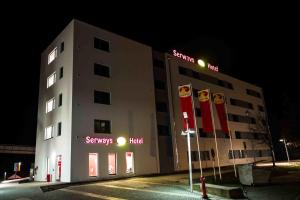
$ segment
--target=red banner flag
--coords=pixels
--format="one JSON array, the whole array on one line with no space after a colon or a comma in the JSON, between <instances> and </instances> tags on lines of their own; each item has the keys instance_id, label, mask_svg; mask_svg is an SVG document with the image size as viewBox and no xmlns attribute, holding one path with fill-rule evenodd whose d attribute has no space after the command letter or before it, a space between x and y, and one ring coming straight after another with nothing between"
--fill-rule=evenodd
<instances>
[{"instance_id":1,"label":"red banner flag","mask_svg":"<svg viewBox=\"0 0 300 200\"><path fill-rule=\"evenodd\" d=\"M223 93L216 93L214 94L213 95L213 100L216 107L217 112L219 119L222 131L227 134L229 134L229 131L227 119L227 114L225 106L225 97Z\"/></svg>"},{"instance_id":2,"label":"red banner flag","mask_svg":"<svg viewBox=\"0 0 300 200\"><path fill-rule=\"evenodd\" d=\"M200 105L201 114L203 131L207 133L209 133L213 132L212 114L211 110L210 99L210 94L208 89L203 90L199 91L198 92L198 98Z\"/></svg>"},{"instance_id":3,"label":"red banner flag","mask_svg":"<svg viewBox=\"0 0 300 200\"><path fill-rule=\"evenodd\" d=\"M188 126L191 132L195 130L195 118L193 106L192 95L192 90L191 85L183 85L178 87L180 100L181 109L183 118L185 118L184 116L184 113L186 113L188 118ZM186 121L185 119L183 121L183 126L185 132L187 127Z\"/></svg>"}]
</instances>

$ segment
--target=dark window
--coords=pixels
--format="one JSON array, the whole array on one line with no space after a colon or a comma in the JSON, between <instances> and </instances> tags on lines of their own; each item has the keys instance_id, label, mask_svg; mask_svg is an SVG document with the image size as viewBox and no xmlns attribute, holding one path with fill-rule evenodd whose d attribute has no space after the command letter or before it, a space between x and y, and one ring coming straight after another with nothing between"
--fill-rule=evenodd
<instances>
[{"instance_id":1,"label":"dark window","mask_svg":"<svg viewBox=\"0 0 300 200\"><path fill-rule=\"evenodd\" d=\"M63 67L60 68L59 79L63 78Z\"/></svg>"},{"instance_id":2,"label":"dark window","mask_svg":"<svg viewBox=\"0 0 300 200\"><path fill-rule=\"evenodd\" d=\"M255 124L256 122L255 118L246 116L232 114L228 114L228 120L231 121L244 123L248 123Z\"/></svg>"},{"instance_id":3,"label":"dark window","mask_svg":"<svg viewBox=\"0 0 300 200\"><path fill-rule=\"evenodd\" d=\"M242 100L234 99L230 98L230 102L232 106L233 105L245 108L253 109L253 105L250 103Z\"/></svg>"},{"instance_id":4,"label":"dark window","mask_svg":"<svg viewBox=\"0 0 300 200\"><path fill-rule=\"evenodd\" d=\"M236 139L241 139L241 132L237 131L235 133Z\"/></svg>"},{"instance_id":5,"label":"dark window","mask_svg":"<svg viewBox=\"0 0 300 200\"><path fill-rule=\"evenodd\" d=\"M207 133L202 130L204 129L200 128L199 129L199 133L200 137L207 137Z\"/></svg>"},{"instance_id":6,"label":"dark window","mask_svg":"<svg viewBox=\"0 0 300 200\"><path fill-rule=\"evenodd\" d=\"M109 42L103 40L98 38L94 38L94 48L105 51L109 52L110 51L109 46Z\"/></svg>"},{"instance_id":7,"label":"dark window","mask_svg":"<svg viewBox=\"0 0 300 200\"><path fill-rule=\"evenodd\" d=\"M200 108L196 108L195 111L195 113L197 117L201 117L201 112Z\"/></svg>"},{"instance_id":8,"label":"dark window","mask_svg":"<svg viewBox=\"0 0 300 200\"><path fill-rule=\"evenodd\" d=\"M158 125L157 127L158 131L158 135L161 136L169 136L170 134L169 126L163 125Z\"/></svg>"},{"instance_id":9,"label":"dark window","mask_svg":"<svg viewBox=\"0 0 300 200\"><path fill-rule=\"evenodd\" d=\"M95 119L94 122L94 132L97 133L111 133L111 128L110 121L108 120L101 120Z\"/></svg>"},{"instance_id":10,"label":"dark window","mask_svg":"<svg viewBox=\"0 0 300 200\"><path fill-rule=\"evenodd\" d=\"M94 94L94 103L105 104L110 105L111 101L110 97L110 93L100 91L96 91L95 89Z\"/></svg>"},{"instance_id":11,"label":"dark window","mask_svg":"<svg viewBox=\"0 0 300 200\"><path fill-rule=\"evenodd\" d=\"M247 94L255 97L261 98L261 94L258 92L250 89L246 89Z\"/></svg>"},{"instance_id":12,"label":"dark window","mask_svg":"<svg viewBox=\"0 0 300 200\"><path fill-rule=\"evenodd\" d=\"M60 121L58 124L57 136L60 136L61 135L62 127L62 123Z\"/></svg>"},{"instance_id":13,"label":"dark window","mask_svg":"<svg viewBox=\"0 0 300 200\"><path fill-rule=\"evenodd\" d=\"M198 98L198 89L193 88L192 91L193 89L193 96L197 98Z\"/></svg>"},{"instance_id":14,"label":"dark window","mask_svg":"<svg viewBox=\"0 0 300 200\"><path fill-rule=\"evenodd\" d=\"M229 89L233 89L233 85L230 83L226 81L222 80L220 80L212 76L195 71L181 66L178 67L179 73L179 74L183 75L200 80L213 84L221 86Z\"/></svg>"},{"instance_id":15,"label":"dark window","mask_svg":"<svg viewBox=\"0 0 300 200\"><path fill-rule=\"evenodd\" d=\"M60 48L60 52L61 54L64 50L64 42L62 42Z\"/></svg>"},{"instance_id":16,"label":"dark window","mask_svg":"<svg viewBox=\"0 0 300 200\"><path fill-rule=\"evenodd\" d=\"M262 112L264 112L264 107L259 105L258 106L258 110Z\"/></svg>"},{"instance_id":17,"label":"dark window","mask_svg":"<svg viewBox=\"0 0 300 200\"><path fill-rule=\"evenodd\" d=\"M187 69L183 67L179 67L179 73L183 75L186 75L187 73Z\"/></svg>"},{"instance_id":18,"label":"dark window","mask_svg":"<svg viewBox=\"0 0 300 200\"><path fill-rule=\"evenodd\" d=\"M155 87L156 89L165 90L166 88L166 86L165 81L159 80L155 80Z\"/></svg>"},{"instance_id":19,"label":"dark window","mask_svg":"<svg viewBox=\"0 0 300 200\"><path fill-rule=\"evenodd\" d=\"M62 94L63 93L59 94L59 101L58 105L59 107L62 106Z\"/></svg>"},{"instance_id":20,"label":"dark window","mask_svg":"<svg viewBox=\"0 0 300 200\"><path fill-rule=\"evenodd\" d=\"M156 110L159 112L168 112L168 108L166 103L162 102L156 102Z\"/></svg>"},{"instance_id":21,"label":"dark window","mask_svg":"<svg viewBox=\"0 0 300 200\"><path fill-rule=\"evenodd\" d=\"M94 74L97 75L106 77L110 77L110 68L106 66L100 64L94 63Z\"/></svg>"},{"instance_id":22,"label":"dark window","mask_svg":"<svg viewBox=\"0 0 300 200\"><path fill-rule=\"evenodd\" d=\"M209 151L200 151L200 156L202 161L210 160L210 156ZM198 159L197 160L198 162Z\"/></svg>"},{"instance_id":23,"label":"dark window","mask_svg":"<svg viewBox=\"0 0 300 200\"><path fill-rule=\"evenodd\" d=\"M165 66L163 61L162 60L154 59L153 60L153 65L156 67L160 68L164 68Z\"/></svg>"}]
</instances>

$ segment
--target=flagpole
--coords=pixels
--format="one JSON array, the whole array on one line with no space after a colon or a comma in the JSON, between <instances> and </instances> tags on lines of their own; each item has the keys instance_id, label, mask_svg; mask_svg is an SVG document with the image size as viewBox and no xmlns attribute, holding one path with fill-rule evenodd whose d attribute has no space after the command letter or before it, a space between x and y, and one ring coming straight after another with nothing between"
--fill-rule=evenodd
<instances>
[{"instance_id":1,"label":"flagpole","mask_svg":"<svg viewBox=\"0 0 300 200\"><path fill-rule=\"evenodd\" d=\"M223 95L224 99L224 104L226 116L227 128L228 126L230 141L231 150L233 161L234 170L235 174L235 177L237 177L236 167L235 162L235 157L234 155L232 142L231 131L228 121L228 117L227 106L227 102L225 100L225 95Z\"/></svg>"},{"instance_id":2,"label":"flagpole","mask_svg":"<svg viewBox=\"0 0 300 200\"><path fill-rule=\"evenodd\" d=\"M210 102L209 100L211 111L211 116L213 125L213 129L215 138L215 144L217 153L217 157L219 172L220 180L222 180L222 178L220 166L219 156L218 145L216 137L216 134L215 125L213 111L212 104L211 100L212 102L211 95L210 91L209 89L209 94Z\"/></svg>"},{"instance_id":3,"label":"flagpole","mask_svg":"<svg viewBox=\"0 0 300 200\"><path fill-rule=\"evenodd\" d=\"M195 131L197 143L198 155L199 164L201 177L203 176L202 165L200 150L199 143L199 138L198 134L197 121L195 114L194 105L194 100L192 97L192 101L193 109L194 113L195 125L196 130Z\"/></svg>"}]
</instances>

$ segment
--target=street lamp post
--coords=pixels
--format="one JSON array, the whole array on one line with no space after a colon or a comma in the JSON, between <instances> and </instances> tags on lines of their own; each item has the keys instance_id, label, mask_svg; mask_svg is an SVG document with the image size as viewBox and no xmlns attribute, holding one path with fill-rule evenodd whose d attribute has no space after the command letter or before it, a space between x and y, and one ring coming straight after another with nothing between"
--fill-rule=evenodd
<instances>
[{"instance_id":1,"label":"street lamp post","mask_svg":"<svg viewBox=\"0 0 300 200\"><path fill-rule=\"evenodd\" d=\"M190 134L188 122L188 116L186 112L183 112L184 118L186 121L186 129L187 137L188 153L189 169L189 176L190 188L191 192L193 192L193 188L192 173L191 157L191 151L190 138Z\"/></svg>"},{"instance_id":2,"label":"street lamp post","mask_svg":"<svg viewBox=\"0 0 300 200\"><path fill-rule=\"evenodd\" d=\"M288 161L288 164L290 162L289 155L287 147L286 140L285 138L281 139L279 141L284 143L287 157Z\"/></svg>"}]
</instances>

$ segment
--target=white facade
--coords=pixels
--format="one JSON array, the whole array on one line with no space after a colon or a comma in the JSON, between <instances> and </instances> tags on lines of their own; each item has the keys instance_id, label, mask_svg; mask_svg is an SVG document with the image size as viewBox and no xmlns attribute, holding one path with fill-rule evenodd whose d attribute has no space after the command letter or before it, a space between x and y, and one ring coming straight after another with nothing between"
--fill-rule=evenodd
<instances>
[{"instance_id":1,"label":"white facade","mask_svg":"<svg viewBox=\"0 0 300 200\"><path fill-rule=\"evenodd\" d=\"M260 88L223 74L206 70L200 72L230 82L233 86L233 90L218 86L180 74L178 70L179 66L192 70L199 70L196 65L167 54L161 54L160 59L165 67L157 70L155 66L155 59L156 55L152 48L76 20L73 20L58 36L42 54L40 80L35 166L37 167L36 181L45 181L48 173L52 176L52 181L72 182L159 173L187 170L187 156L186 139L180 135L182 124L177 87L182 84L192 83L193 87L199 89L209 89L213 92L224 92L226 96L246 101L253 104L253 109L247 109L254 114L259 104L264 107L263 96ZM245 143L248 149L267 149L265 144L257 144L257 140L241 139L236 139L233 133L233 142L234 150L244 150ZM221 150L220 157L223 166L232 164L232 160L228 158L229 142L228 138L218 138L218 145ZM206 138L200 137L200 151L208 151L215 146L213 138ZM249 131L251 123L229 122L232 131ZM228 105L228 112L234 114L245 115L246 108ZM246 94L245 89L251 89L261 93L261 98L254 97ZM116 142L118 137L124 137L128 142L123 146L118 146ZM254 158L248 158L236 159L236 163L244 163L253 162ZM161 100L165 101L168 109L161 111L158 104ZM212 160L203 161L203 167L212 167ZM157 79L166 84L166 88L158 88ZM192 150L197 151L195 138L192 138ZM197 124L201 129L201 120L197 116ZM270 159L270 157L260 157L255 160ZM193 161L194 167L198 168L197 161ZM216 129L220 129L216 119ZM195 107L200 107L195 100ZM167 131L162 133L162 128Z\"/></svg>"},{"instance_id":2,"label":"white facade","mask_svg":"<svg viewBox=\"0 0 300 200\"><path fill-rule=\"evenodd\" d=\"M39 97L39 103L35 166L38 166L37 174L34 179L45 182L47 174L52 174L52 182L58 173L58 156L61 156L61 177L60 181L69 182L138 175L142 174L159 173L159 161L158 157L154 91L152 59L152 51L150 47L141 44L125 38L75 20L73 20L42 54ZM94 119L110 121L111 134L94 133ZM102 91L110 94L110 105L94 103L94 91ZM97 163L96 176L89 176L89 153L96 153L98 157ZM108 138L113 140L113 144L86 144L84 139L88 136L98 138ZM129 143L130 138L143 139L143 144L127 144L121 147L116 145L116 139L120 136L125 137ZM94 63L108 66L110 77L99 76L94 74ZM94 38L109 42L109 52L94 48ZM109 175L108 156L114 153L116 158L115 165L116 171L115 175ZM132 173L128 173L125 156L126 152L133 152L133 166ZM48 113L45 112L46 102L54 96L56 100L55 109ZM51 125L54 127L53 138L45 140L44 136L46 127ZM56 71L56 81L51 87L47 88L47 78ZM48 64L48 54L57 48L57 57ZM57 137L58 122L61 122L61 135ZM63 67L63 77L59 78L60 68ZM59 94L62 94L62 105L59 106ZM63 41L64 51L60 53L60 46Z\"/></svg>"},{"instance_id":3,"label":"white facade","mask_svg":"<svg viewBox=\"0 0 300 200\"><path fill-rule=\"evenodd\" d=\"M194 90L200 90L209 89L211 93L224 93L227 101L227 111L229 115L235 115L243 117L249 117L254 119L256 123L245 121L233 120L229 118L228 122L232 137L232 145L235 152L235 163L240 164L256 162L266 160L271 160L271 153L267 144L263 141L261 136L268 133L267 126L258 125L261 121L266 119L264 98L262 89L256 86L221 73L205 68L172 55L167 54L165 59L167 75L168 89L168 97L173 100L169 102L170 120L175 126L171 130L172 136L174 161L175 171L188 170L187 144L186 137L181 135L183 128L182 117L178 92L178 85L192 84ZM215 155L215 167L217 164L217 153L215 143L214 134L207 133L205 137L199 136L200 151L206 151L210 159L205 159L202 153L202 168L212 167L214 162L212 158L211 149L214 149ZM217 135L217 141L219 153L220 165L222 166L233 165L233 159L229 159L229 152L231 149L229 138L225 138L224 132ZM215 107L212 103L214 121L217 132L220 132L221 128ZM197 145L196 136L191 139L191 151L197 152ZM236 99L248 103L248 107L237 105L232 105ZM258 92L260 97L247 94L248 89ZM194 95L194 105L195 109L200 108L198 99ZM196 118L198 128L202 128L201 116ZM199 161L193 161L193 168L199 168ZM244 132L249 136L258 138L243 138ZM179 68L187 70L181 73ZM260 105L264 111L258 110ZM227 82L225 84L219 83L223 81ZM253 152L254 156L249 155ZM242 137L238 136L239 132ZM226 85L228 83L231 85Z\"/></svg>"}]
</instances>

